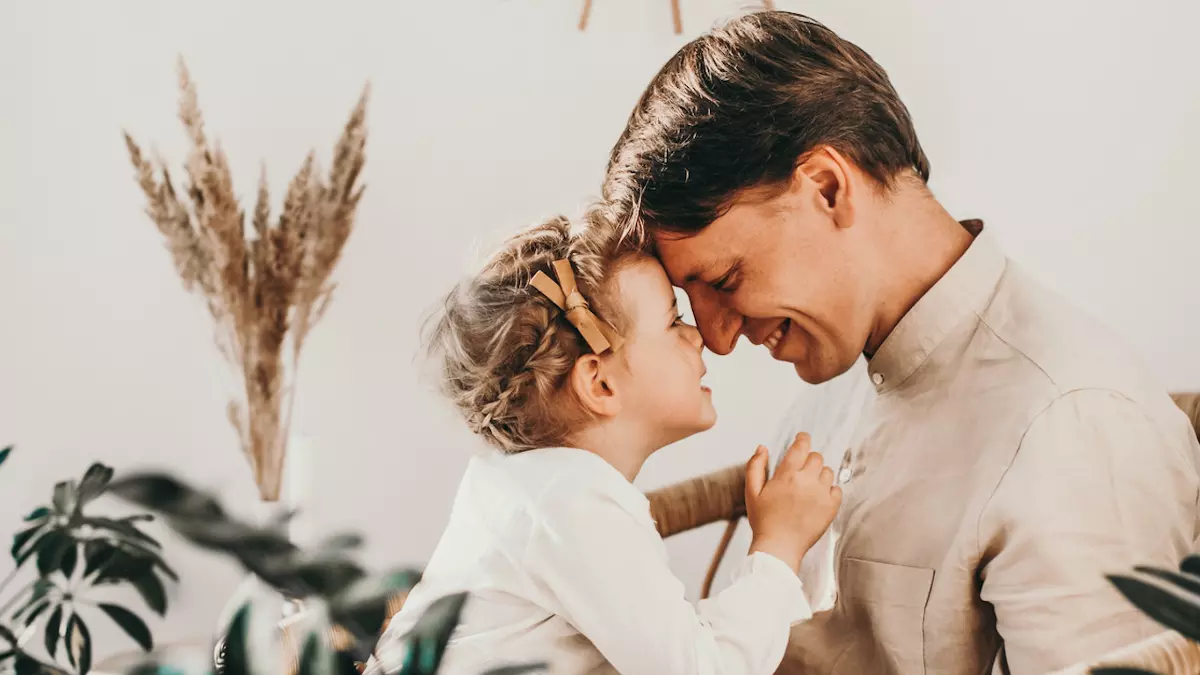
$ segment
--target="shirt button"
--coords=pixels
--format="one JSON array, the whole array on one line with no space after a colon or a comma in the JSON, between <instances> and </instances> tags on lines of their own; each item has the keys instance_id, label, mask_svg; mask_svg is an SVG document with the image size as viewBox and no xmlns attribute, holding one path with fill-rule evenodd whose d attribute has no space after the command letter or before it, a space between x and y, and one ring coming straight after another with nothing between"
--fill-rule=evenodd
<instances>
[{"instance_id":1,"label":"shirt button","mask_svg":"<svg viewBox=\"0 0 1200 675\"><path fill-rule=\"evenodd\" d=\"M849 467L846 467L841 469L838 475L838 484L845 484L849 482L851 477L851 471Z\"/></svg>"},{"instance_id":2,"label":"shirt button","mask_svg":"<svg viewBox=\"0 0 1200 675\"><path fill-rule=\"evenodd\" d=\"M876 386L883 384L885 379L882 373L877 372L872 375L872 380Z\"/></svg>"}]
</instances>

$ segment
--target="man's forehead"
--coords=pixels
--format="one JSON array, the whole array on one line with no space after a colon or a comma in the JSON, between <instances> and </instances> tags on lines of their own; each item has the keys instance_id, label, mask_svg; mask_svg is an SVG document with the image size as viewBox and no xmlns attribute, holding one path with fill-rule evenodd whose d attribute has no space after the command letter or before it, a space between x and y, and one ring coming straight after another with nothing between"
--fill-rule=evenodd
<instances>
[{"instance_id":1,"label":"man's forehead","mask_svg":"<svg viewBox=\"0 0 1200 675\"><path fill-rule=\"evenodd\" d=\"M672 283L679 286L690 284L712 275L720 265L723 253L699 240L695 237L686 237L666 235L655 235L655 252Z\"/></svg>"}]
</instances>

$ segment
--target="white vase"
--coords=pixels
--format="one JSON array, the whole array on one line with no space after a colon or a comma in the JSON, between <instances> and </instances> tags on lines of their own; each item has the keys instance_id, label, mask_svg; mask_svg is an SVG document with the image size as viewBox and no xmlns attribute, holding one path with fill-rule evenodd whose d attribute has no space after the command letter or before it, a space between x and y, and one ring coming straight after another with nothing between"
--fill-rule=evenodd
<instances>
[{"instance_id":1,"label":"white vase","mask_svg":"<svg viewBox=\"0 0 1200 675\"><path fill-rule=\"evenodd\" d=\"M249 517L255 525L264 526L276 524L291 541L302 548L311 543L312 533L307 506L312 484L313 446L309 438L301 434L290 435L285 461L281 495L278 501L254 500ZM285 597L254 574L249 572L227 601L221 612L216 626L217 648L219 653L223 637L239 609L248 604L252 607L251 641L269 637L264 632L275 632L281 622L300 610L299 600Z\"/></svg>"}]
</instances>

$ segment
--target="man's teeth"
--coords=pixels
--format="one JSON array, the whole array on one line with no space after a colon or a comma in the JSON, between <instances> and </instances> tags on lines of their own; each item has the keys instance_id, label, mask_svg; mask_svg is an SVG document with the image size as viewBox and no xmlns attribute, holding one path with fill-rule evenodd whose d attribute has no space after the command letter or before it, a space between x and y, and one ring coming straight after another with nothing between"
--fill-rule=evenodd
<instances>
[{"instance_id":1,"label":"man's teeth","mask_svg":"<svg viewBox=\"0 0 1200 675\"><path fill-rule=\"evenodd\" d=\"M763 344L769 350L773 351L778 345L784 335L787 324L785 321L777 330L767 337Z\"/></svg>"}]
</instances>

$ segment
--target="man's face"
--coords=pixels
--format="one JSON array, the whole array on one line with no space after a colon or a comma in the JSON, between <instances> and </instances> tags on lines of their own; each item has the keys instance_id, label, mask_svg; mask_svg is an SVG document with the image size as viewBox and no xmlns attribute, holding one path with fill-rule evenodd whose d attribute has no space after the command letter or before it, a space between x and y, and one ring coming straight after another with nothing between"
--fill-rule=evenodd
<instances>
[{"instance_id":1,"label":"man's face","mask_svg":"<svg viewBox=\"0 0 1200 675\"><path fill-rule=\"evenodd\" d=\"M867 261L863 227L852 228L847 209L835 210L818 185L807 179L796 179L786 189L757 196L747 195L697 235L686 237L661 233L655 239L658 255L672 283L686 291L706 346L717 355L731 352L742 334L754 344L767 346L773 358L793 364L800 377L813 384L829 380L850 368L863 350L871 332L874 313L871 268Z\"/></svg>"}]
</instances>

